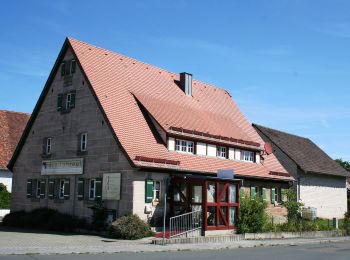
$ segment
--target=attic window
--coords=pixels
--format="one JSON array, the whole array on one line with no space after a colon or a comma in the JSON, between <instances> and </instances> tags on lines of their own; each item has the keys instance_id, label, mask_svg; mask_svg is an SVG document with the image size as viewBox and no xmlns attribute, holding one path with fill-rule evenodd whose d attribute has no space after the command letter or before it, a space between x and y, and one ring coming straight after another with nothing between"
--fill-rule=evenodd
<instances>
[{"instance_id":1,"label":"attic window","mask_svg":"<svg viewBox=\"0 0 350 260\"><path fill-rule=\"evenodd\" d=\"M227 158L227 151L226 147L222 146L217 146L217 157L222 158Z\"/></svg>"},{"instance_id":2,"label":"attic window","mask_svg":"<svg viewBox=\"0 0 350 260\"><path fill-rule=\"evenodd\" d=\"M241 160L243 161L254 162L254 152L250 151L243 151L242 149L241 154Z\"/></svg>"},{"instance_id":3,"label":"attic window","mask_svg":"<svg viewBox=\"0 0 350 260\"><path fill-rule=\"evenodd\" d=\"M184 140L178 139L176 139L176 141L175 150L180 152L189 153L193 154L194 152L194 145L193 141Z\"/></svg>"},{"instance_id":4,"label":"attic window","mask_svg":"<svg viewBox=\"0 0 350 260\"><path fill-rule=\"evenodd\" d=\"M76 69L76 61L77 60L73 59L68 61L63 61L61 64L61 76L65 76L70 75L75 73Z\"/></svg>"}]
</instances>

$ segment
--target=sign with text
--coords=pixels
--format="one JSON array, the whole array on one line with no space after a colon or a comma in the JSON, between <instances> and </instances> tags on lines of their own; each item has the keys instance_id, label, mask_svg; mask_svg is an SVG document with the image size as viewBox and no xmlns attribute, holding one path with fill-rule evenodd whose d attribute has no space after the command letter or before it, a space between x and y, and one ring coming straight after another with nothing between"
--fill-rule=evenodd
<instances>
[{"instance_id":1,"label":"sign with text","mask_svg":"<svg viewBox=\"0 0 350 260\"><path fill-rule=\"evenodd\" d=\"M83 158L75 158L77 159L72 159L52 160L44 160L42 163L41 171L41 175L58 175L79 174L83 174Z\"/></svg>"}]
</instances>

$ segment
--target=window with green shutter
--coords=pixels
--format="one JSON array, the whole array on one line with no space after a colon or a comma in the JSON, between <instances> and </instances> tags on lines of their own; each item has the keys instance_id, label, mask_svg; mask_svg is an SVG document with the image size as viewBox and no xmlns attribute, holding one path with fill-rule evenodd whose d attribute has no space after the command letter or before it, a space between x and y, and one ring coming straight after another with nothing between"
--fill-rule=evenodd
<instances>
[{"instance_id":1,"label":"window with green shutter","mask_svg":"<svg viewBox=\"0 0 350 260\"><path fill-rule=\"evenodd\" d=\"M70 67L70 72L71 74L75 73L76 69L76 61L74 58L71 62Z\"/></svg>"},{"instance_id":2,"label":"window with green shutter","mask_svg":"<svg viewBox=\"0 0 350 260\"><path fill-rule=\"evenodd\" d=\"M53 184L55 184L54 180L49 180L48 185L48 197L49 199L53 199L54 197L54 189L55 185Z\"/></svg>"},{"instance_id":3,"label":"window with green shutter","mask_svg":"<svg viewBox=\"0 0 350 260\"><path fill-rule=\"evenodd\" d=\"M74 108L75 106L75 100L76 94L76 90L71 90L73 91L70 91L71 98L70 103L70 107L68 108Z\"/></svg>"},{"instance_id":4,"label":"window with green shutter","mask_svg":"<svg viewBox=\"0 0 350 260\"><path fill-rule=\"evenodd\" d=\"M46 192L46 180L40 180L40 198L43 198L41 199L45 198Z\"/></svg>"},{"instance_id":5,"label":"window with green shutter","mask_svg":"<svg viewBox=\"0 0 350 260\"><path fill-rule=\"evenodd\" d=\"M281 201L282 203L285 202L285 193L286 195L285 189L281 189Z\"/></svg>"},{"instance_id":6,"label":"window with green shutter","mask_svg":"<svg viewBox=\"0 0 350 260\"><path fill-rule=\"evenodd\" d=\"M77 196L78 200L83 200L84 198L84 179L79 179L78 182L77 192L78 192Z\"/></svg>"},{"instance_id":7,"label":"window with green shutter","mask_svg":"<svg viewBox=\"0 0 350 260\"><path fill-rule=\"evenodd\" d=\"M153 199L153 180L149 179L146 179L145 184L145 202L147 203L151 203Z\"/></svg>"},{"instance_id":8,"label":"window with green shutter","mask_svg":"<svg viewBox=\"0 0 350 260\"><path fill-rule=\"evenodd\" d=\"M102 178L96 178L95 185L96 185L95 198L101 199L102 197Z\"/></svg>"},{"instance_id":9,"label":"window with green shutter","mask_svg":"<svg viewBox=\"0 0 350 260\"><path fill-rule=\"evenodd\" d=\"M264 187L262 187L262 200L265 201L266 201L266 188Z\"/></svg>"},{"instance_id":10,"label":"window with green shutter","mask_svg":"<svg viewBox=\"0 0 350 260\"><path fill-rule=\"evenodd\" d=\"M27 198L31 198L33 193L32 192L33 181L32 179L28 179L27 182Z\"/></svg>"},{"instance_id":11,"label":"window with green shutter","mask_svg":"<svg viewBox=\"0 0 350 260\"><path fill-rule=\"evenodd\" d=\"M64 191L63 189L64 195L64 199L67 200L70 198L70 181L71 180L68 179L64 180Z\"/></svg>"},{"instance_id":12,"label":"window with green shutter","mask_svg":"<svg viewBox=\"0 0 350 260\"><path fill-rule=\"evenodd\" d=\"M256 192L255 187L252 187L251 185L250 190L250 199L253 200L255 199L256 195L255 190Z\"/></svg>"},{"instance_id":13,"label":"window with green shutter","mask_svg":"<svg viewBox=\"0 0 350 260\"><path fill-rule=\"evenodd\" d=\"M63 94L58 94L57 99L57 111L61 111L63 106Z\"/></svg>"},{"instance_id":14,"label":"window with green shutter","mask_svg":"<svg viewBox=\"0 0 350 260\"><path fill-rule=\"evenodd\" d=\"M274 204L275 203L275 199L276 189L275 188L271 188L271 203Z\"/></svg>"},{"instance_id":15,"label":"window with green shutter","mask_svg":"<svg viewBox=\"0 0 350 260\"><path fill-rule=\"evenodd\" d=\"M64 76L66 73L66 63L64 60L61 64L61 76Z\"/></svg>"}]
</instances>

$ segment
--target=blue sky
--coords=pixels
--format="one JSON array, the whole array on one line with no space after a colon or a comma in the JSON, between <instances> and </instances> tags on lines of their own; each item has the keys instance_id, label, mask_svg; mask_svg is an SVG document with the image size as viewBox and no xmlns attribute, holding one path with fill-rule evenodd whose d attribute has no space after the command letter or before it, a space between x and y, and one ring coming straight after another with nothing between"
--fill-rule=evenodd
<instances>
[{"instance_id":1,"label":"blue sky","mask_svg":"<svg viewBox=\"0 0 350 260\"><path fill-rule=\"evenodd\" d=\"M112 1L62 1L23 1L3 1L2 7L0 38L0 108L31 113L66 36L70 36L135 58L174 72L190 71L196 79L214 84L228 90L250 121L310 138L333 158L350 159L350 1L295 0L189 1L182 0Z\"/></svg>"}]
</instances>

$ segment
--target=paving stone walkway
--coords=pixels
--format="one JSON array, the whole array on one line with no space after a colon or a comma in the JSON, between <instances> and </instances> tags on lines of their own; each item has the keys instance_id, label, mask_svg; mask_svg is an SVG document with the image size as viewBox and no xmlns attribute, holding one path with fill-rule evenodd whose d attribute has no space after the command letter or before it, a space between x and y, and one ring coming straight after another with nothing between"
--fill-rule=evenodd
<instances>
[{"instance_id":1,"label":"paving stone walkway","mask_svg":"<svg viewBox=\"0 0 350 260\"><path fill-rule=\"evenodd\" d=\"M163 245L154 245L150 244L151 240L150 238L135 241L117 240L105 238L98 236L70 234L56 234L38 233L27 231L0 229L0 255L25 254L74 254L89 253L93 254L106 253L133 252L146 252L169 251L192 250L211 250L226 249L250 247L288 245L316 244L321 243L350 241L350 237L329 238L315 239L296 239L274 240L248 241L248 240L226 243L187 244L178 244L162 246Z\"/></svg>"}]
</instances>

